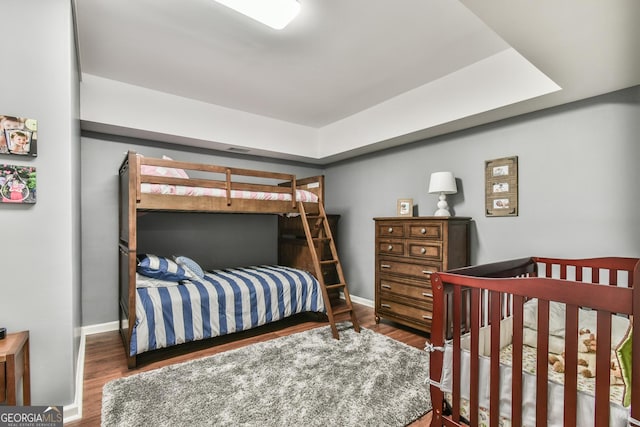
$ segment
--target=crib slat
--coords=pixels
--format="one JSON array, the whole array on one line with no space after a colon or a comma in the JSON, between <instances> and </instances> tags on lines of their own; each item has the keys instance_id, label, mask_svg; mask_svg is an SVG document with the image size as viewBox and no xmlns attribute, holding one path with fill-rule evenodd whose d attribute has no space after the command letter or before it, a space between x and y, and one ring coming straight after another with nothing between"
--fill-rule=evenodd
<instances>
[{"instance_id":1,"label":"crib slat","mask_svg":"<svg viewBox=\"0 0 640 427\"><path fill-rule=\"evenodd\" d=\"M545 274L544 278L545 277L552 277L552 269L553 265L550 263L546 263Z\"/></svg>"},{"instance_id":2,"label":"crib slat","mask_svg":"<svg viewBox=\"0 0 640 427\"><path fill-rule=\"evenodd\" d=\"M490 364L490 406L490 427L498 427L499 417L500 385L500 325L502 309L501 306L501 293L494 291L490 291L491 309L490 313L491 331L491 340L490 347L491 351Z\"/></svg>"},{"instance_id":3,"label":"crib slat","mask_svg":"<svg viewBox=\"0 0 640 427\"><path fill-rule=\"evenodd\" d=\"M577 360L578 338L578 306L566 304L565 331L574 331L571 333L567 333L565 337L565 358L564 401L564 425L567 426L577 425Z\"/></svg>"},{"instance_id":4,"label":"crib slat","mask_svg":"<svg viewBox=\"0 0 640 427\"><path fill-rule=\"evenodd\" d=\"M479 425L479 342L480 306L481 299L480 296L481 290L476 288L471 288L471 344L470 355L471 359L470 364L470 425L475 426Z\"/></svg>"},{"instance_id":5,"label":"crib slat","mask_svg":"<svg viewBox=\"0 0 640 427\"><path fill-rule=\"evenodd\" d=\"M607 374L610 368L611 328L611 315L609 312L598 310L597 315L597 333L596 366L595 407L595 426L609 426L609 409L610 376ZM604 375L598 373L605 373Z\"/></svg>"},{"instance_id":6,"label":"crib slat","mask_svg":"<svg viewBox=\"0 0 640 427\"><path fill-rule=\"evenodd\" d=\"M539 298L538 305L537 357L536 376L536 426L541 427L547 426L547 418L548 406L547 402L548 390L548 356L549 316L549 301L540 299Z\"/></svg>"},{"instance_id":7,"label":"crib slat","mask_svg":"<svg viewBox=\"0 0 640 427\"><path fill-rule=\"evenodd\" d=\"M522 374L522 367L523 363L522 359L523 341L523 312L524 300L523 296L513 295L513 332L512 347L513 351L512 360L512 427L521 427L522 423L522 399L523 395Z\"/></svg>"}]
</instances>

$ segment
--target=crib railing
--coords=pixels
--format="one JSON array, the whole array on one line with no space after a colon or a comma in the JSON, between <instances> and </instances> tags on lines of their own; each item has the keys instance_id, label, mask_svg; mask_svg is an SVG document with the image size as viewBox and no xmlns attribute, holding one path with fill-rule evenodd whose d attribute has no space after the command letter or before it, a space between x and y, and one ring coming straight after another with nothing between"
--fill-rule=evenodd
<instances>
[{"instance_id":1,"label":"crib railing","mask_svg":"<svg viewBox=\"0 0 640 427\"><path fill-rule=\"evenodd\" d=\"M539 425L546 425L547 417L549 330L549 306L552 301L564 303L566 307L565 328L566 332L565 351L564 425L576 425L578 352L578 308L596 309L598 344L596 355L596 372L609 372L610 358L612 315L630 315L640 311L640 292L633 292L634 276L640 273L638 259L626 258L604 258L573 260L534 257L460 269L432 275L432 285L434 296L434 320L431 337L432 348L444 348L445 339L450 340L453 347L452 399L450 416L443 415L444 397L438 386L442 370L442 353L435 351L431 358L431 394L434 407L433 425L459 425L463 421L477 426L479 422L479 385L487 379L479 377L479 346L480 328L490 325L490 348L489 403L490 425L498 425L500 389L500 337L501 319L513 317L511 398L512 406L511 421L513 426L522 425L523 379L522 375L524 304L529 299L538 298L538 308L536 380L536 419ZM461 383L461 339L465 333L470 337L470 367L469 420L463 420L460 413ZM595 425L609 425L609 393L610 379L608 375L596 376L595 397ZM632 384L632 401L631 420L637 419L636 411L640 410L640 375L636 375ZM633 342L633 372L640 372L640 343ZM633 318L634 329L640 328L640 315Z\"/></svg>"}]
</instances>

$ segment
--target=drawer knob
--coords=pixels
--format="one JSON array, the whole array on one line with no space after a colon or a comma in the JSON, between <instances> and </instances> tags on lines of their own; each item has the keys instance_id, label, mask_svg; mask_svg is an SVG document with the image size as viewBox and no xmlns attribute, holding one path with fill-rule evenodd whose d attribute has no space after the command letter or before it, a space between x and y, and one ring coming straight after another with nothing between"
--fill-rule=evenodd
<instances>
[{"instance_id":1,"label":"drawer knob","mask_svg":"<svg viewBox=\"0 0 640 427\"><path fill-rule=\"evenodd\" d=\"M381 304L381 307L386 308L390 308L392 307L388 304Z\"/></svg>"},{"instance_id":2,"label":"drawer knob","mask_svg":"<svg viewBox=\"0 0 640 427\"><path fill-rule=\"evenodd\" d=\"M422 273L425 274L433 274L433 271L429 270L423 270Z\"/></svg>"},{"instance_id":3,"label":"drawer knob","mask_svg":"<svg viewBox=\"0 0 640 427\"><path fill-rule=\"evenodd\" d=\"M428 320L432 320L432 316L427 315L423 315L422 318Z\"/></svg>"},{"instance_id":4,"label":"drawer knob","mask_svg":"<svg viewBox=\"0 0 640 427\"><path fill-rule=\"evenodd\" d=\"M381 284L381 287L387 289L391 289L391 286L386 284Z\"/></svg>"},{"instance_id":5,"label":"drawer knob","mask_svg":"<svg viewBox=\"0 0 640 427\"><path fill-rule=\"evenodd\" d=\"M385 269L391 268L391 266L386 264L381 264L381 268L387 268Z\"/></svg>"},{"instance_id":6,"label":"drawer knob","mask_svg":"<svg viewBox=\"0 0 640 427\"><path fill-rule=\"evenodd\" d=\"M391 227L388 228L388 233L392 233L393 232L393 228Z\"/></svg>"},{"instance_id":7,"label":"drawer knob","mask_svg":"<svg viewBox=\"0 0 640 427\"><path fill-rule=\"evenodd\" d=\"M388 245L388 251L392 251L393 249L393 245Z\"/></svg>"},{"instance_id":8,"label":"drawer knob","mask_svg":"<svg viewBox=\"0 0 640 427\"><path fill-rule=\"evenodd\" d=\"M424 292L421 294L425 297L431 297L432 299L433 295L434 294Z\"/></svg>"},{"instance_id":9,"label":"drawer knob","mask_svg":"<svg viewBox=\"0 0 640 427\"><path fill-rule=\"evenodd\" d=\"M422 247L420 250L421 255L422 254L425 254L427 252L426 248Z\"/></svg>"},{"instance_id":10,"label":"drawer knob","mask_svg":"<svg viewBox=\"0 0 640 427\"><path fill-rule=\"evenodd\" d=\"M423 228L420 230L421 234L426 234L426 230L427 232L426 228Z\"/></svg>"}]
</instances>

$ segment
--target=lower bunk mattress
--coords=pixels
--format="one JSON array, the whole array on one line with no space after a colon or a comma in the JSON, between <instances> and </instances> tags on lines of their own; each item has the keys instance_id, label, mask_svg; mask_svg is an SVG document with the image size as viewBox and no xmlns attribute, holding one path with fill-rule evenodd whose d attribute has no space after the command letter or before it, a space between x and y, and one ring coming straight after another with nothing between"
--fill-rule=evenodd
<instances>
[{"instance_id":1,"label":"lower bunk mattress","mask_svg":"<svg viewBox=\"0 0 640 427\"><path fill-rule=\"evenodd\" d=\"M224 335L250 329L303 312L325 312L325 306L319 282L308 272L289 267L264 265L233 269L217 270L205 273L204 277L174 283L169 286L137 287L136 320L131 335L130 356L174 345ZM144 281L144 277L137 276L139 281Z\"/></svg>"}]
</instances>

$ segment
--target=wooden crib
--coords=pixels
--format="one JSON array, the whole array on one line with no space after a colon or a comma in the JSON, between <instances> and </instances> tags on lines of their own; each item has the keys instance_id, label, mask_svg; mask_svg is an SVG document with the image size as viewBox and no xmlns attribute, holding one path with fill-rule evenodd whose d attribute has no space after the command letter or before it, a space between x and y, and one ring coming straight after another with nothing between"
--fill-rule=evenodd
<instances>
[{"instance_id":1,"label":"wooden crib","mask_svg":"<svg viewBox=\"0 0 640 427\"><path fill-rule=\"evenodd\" d=\"M634 258L598 258L573 260L532 257L458 269L431 275L434 301L430 351L430 391L434 409L432 425L458 426L463 425L531 425L531 419L537 426L556 425L583 425L587 416L591 425L602 426L618 423L640 427L640 339L631 339L640 325L640 299L640 293L633 287L634 281L640 274L640 261ZM583 367L578 365L579 351L583 344L578 338L583 319L593 319L597 348L594 353L596 379L584 379ZM550 343L557 333L550 323L557 322L556 309L562 309L564 374L557 374L550 364ZM624 385L612 387L612 355L620 356L618 361L624 364ZM612 340L612 325L628 325L624 335L624 348ZM528 318L532 312L536 315L534 342L532 348ZM505 347L505 335L511 341L509 345L510 367L501 362ZM526 369L523 355L534 351L535 367ZM630 405L609 403L617 389ZM589 392L580 391L580 383L592 380L593 389ZM563 384L549 380L550 375L563 378ZM526 403L527 395L532 395L531 401ZM585 399L591 402L589 407L585 406ZM530 311L533 303L538 310ZM534 391L524 388L532 385Z\"/></svg>"}]
</instances>

